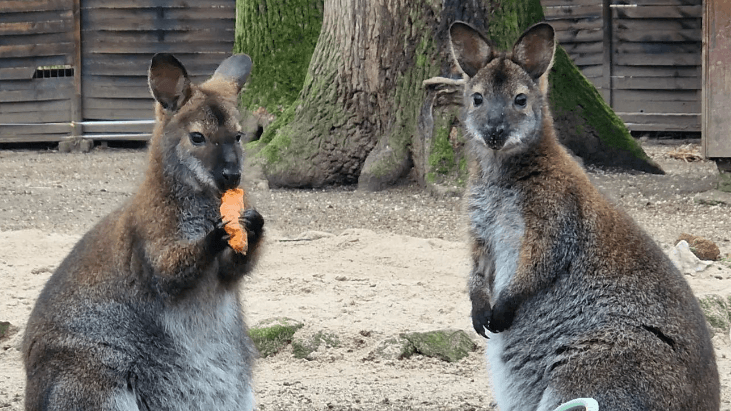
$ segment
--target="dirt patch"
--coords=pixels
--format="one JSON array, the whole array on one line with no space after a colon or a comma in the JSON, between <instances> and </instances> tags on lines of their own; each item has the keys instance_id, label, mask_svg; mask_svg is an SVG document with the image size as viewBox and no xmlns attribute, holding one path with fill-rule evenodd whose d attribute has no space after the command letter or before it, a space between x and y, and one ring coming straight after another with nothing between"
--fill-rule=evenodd
<instances>
[{"instance_id":1,"label":"dirt patch","mask_svg":"<svg viewBox=\"0 0 731 411\"><path fill-rule=\"evenodd\" d=\"M436 410L494 410L483 354L486 342L471 329L466 282L468 268L462 200L456 197L432 198L410 181L378 193L363 193L347 187L322 190L270 190L259 173L249 169L248 191L267 223L266 251L256 272L243 284L248 324L282 316L303 322L302 336L323 332L338 336L338 345L323 344L306 359L296 359L290 345L275 355L259 360L255 373L258 403L261 410L321 409ZM8 321L20 330L0 342L0 409L22 410L24 380L19 345L27 318L42 286L79 237L104 215L127 199L141 180L147 159L143 150L97 149L88 154L63 154L53 151L0 151L0 276L1 280L0 321ZM706 271L686 277L698 295L717 294L727 299L731 294L731 271L727 254L731 253L731 199L713 190L718 177L714 162L688 161L668 156L679 144L653 140L642 143L646 151L668 174L662 175L620 173L594 169L589 174L597 186L638 221L667 251L683 231L715 241L725 259L713 264ZM404 333L430 331L442 329L463 329L477 344L477 350L454 364L416 354L404 360L379 359L371 354L381 342ZM731 410L731 341L725 332L713 336L722 378L722 410Z\"/></svg>"}]
</instances>

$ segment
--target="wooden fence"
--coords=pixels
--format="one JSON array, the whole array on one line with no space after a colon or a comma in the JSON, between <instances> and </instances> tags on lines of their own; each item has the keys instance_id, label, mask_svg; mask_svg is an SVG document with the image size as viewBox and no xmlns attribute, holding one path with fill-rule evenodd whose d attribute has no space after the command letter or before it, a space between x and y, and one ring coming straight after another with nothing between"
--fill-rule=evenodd
<instances>
[{"instance_id":1,"label":"wooden fence","mask_svg":"<svg viewBox=\"0 0 731 411\"><path fill-rule=\"evenodd\" d=\"M210 77L218 64L233 51L235 23L235 0L0 0L0 142L57 141L72 135L90 138L146 140L152 131L153 103L147 84L147 69L153 54L159 52L173 53L185 66L194 82Z\"/></svg>"},{"instance_id":2,"label":"wooden fence","mask_svg":"<svg viewBox=\"0 0 731 411\"><path fill-rule=\"evenodd\" d=\"M657 131L701 131L702 71L702 0L542 0L547 21L556 28L559 40L587 78L595 84L605 99L632 130Z\"/></svg>"}]
</instances>

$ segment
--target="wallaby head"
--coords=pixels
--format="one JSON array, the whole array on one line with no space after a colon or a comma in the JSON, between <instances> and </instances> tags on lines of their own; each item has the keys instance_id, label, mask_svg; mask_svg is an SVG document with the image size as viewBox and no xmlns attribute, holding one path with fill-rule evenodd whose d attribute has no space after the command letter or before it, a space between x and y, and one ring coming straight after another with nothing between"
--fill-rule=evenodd
<instances>
[{"instance_id":1,"label":"wallaby head","mask_svg":"<svg viewBox=\"0 0 731 411\"><path fill-rule=\"evenodd\" d=\"M237 106L237 96L249 75L252 66L251 59L244 54L231 56L222 63L210 79L199 85L192 84L182 63L170 54L160 53L153 57L149 70L149 86L156 103L157 129L151 143L151 152L163 155L161 159L165 180L185 185L196 191L207 191L218 195L224 191L239 186L243 161L243 154L240 142L242 134Z\"/></svg>"},{"instance_id":2,"label":"wallaby head","mask_svg":"<svg viewBox=\"0 0 731 411\"><path fill-rule=\"evenodd\" d=\"M540 136L544 115L543 108L546 103L547 79L555 49L555 35L552 27L544 23L536 24L523 33L509 53L496 51L486 38L471 26L461 22L454 22L450 28L451 55L458 68L468 77L464 92L464 125L472 141L495 152L511 153L525 149Z\"/></svg>"}]
</instances>

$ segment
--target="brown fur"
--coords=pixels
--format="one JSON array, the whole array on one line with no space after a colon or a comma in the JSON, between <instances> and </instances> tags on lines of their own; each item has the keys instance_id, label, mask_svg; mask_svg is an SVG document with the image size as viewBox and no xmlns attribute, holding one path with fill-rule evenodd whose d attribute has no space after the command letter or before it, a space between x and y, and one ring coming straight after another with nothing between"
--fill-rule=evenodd
<instances>
[{"instance_id":1,"label":"brown fur","mask_svg":"<svg viewBox=\"0 0 731 411\"><path fill-rule=\"evenodd\" d=\"M157 124L149 148L149 164L145 178L135 195L120 208L104 218L79 241L45 286L29 319L23 345L27 377L26 410L43 410L232 409L252 410L251 371L255 351L246 330L239 300L238 281L253 268L259 253L263 219L251 208L241 216L241 224L248 229L249 252L244 257L229 248L218 210L222 192L239 184L242 162L236 97L251 67L249 57L235 56L225 61L211 80L199 86L190 84L183 66L170 55L155 55L150 71L150 87L156 99ZM194 144L194 133L200 133L206 142Z\"/></svg>"}]
</instances>

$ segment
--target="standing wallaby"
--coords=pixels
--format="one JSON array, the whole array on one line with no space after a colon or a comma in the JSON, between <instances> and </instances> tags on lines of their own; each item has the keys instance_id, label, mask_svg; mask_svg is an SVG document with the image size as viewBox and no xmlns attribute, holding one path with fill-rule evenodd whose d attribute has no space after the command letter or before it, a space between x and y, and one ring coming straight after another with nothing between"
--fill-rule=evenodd
<instances>
[{"instance_id":1,"label":"standing wallaby","mask_svg":"<svg viewBox=\"0 0 731 411\"><path fill-rule=\"evenodd\" d=\"M468 135L468 149L473 163L467 198L473 264L469 284L474 329L489 340L486 347L494 395L500 410L553 410L560 404L579 397L596 398L600 411L659 410L719 410L720 391L714 353L703 313L684 278L656 244L626 214L616 209L593 187L583 170L557 141L547 99L548 77L555 50L554 30L549 24L538 24L525 31L509 53L498 52L473 28L459 21L450 27L451 52L456 65L466 74L463 123Z\"/></svg>"},{"instance_id":2,"label":"standing wallaby","mask_svg":"<svg viewBox=\"0 0 731 411\"><path fill-rule=\"evenodd\" d=\"M226 244L228 239L219 211L223 191L240 185L243 156L236 98L251 70L251 61L247 55L234 55L223 62L210 80L196 86L191 84L184 66L170 54L155 54L149 70L149 85L155 100L157 123L149 148L149 167L139 191L119 209L106 216L79 241L46 284L30 316L22 346L27 377L26 410L252 410L254 406L251 371L255 350L245 327L239 296L239 279L253 268L265 221L253 208L243 212L239 222L247 230L249 250L246 255L236 253Z\"/></svg>"}]
</instances>

